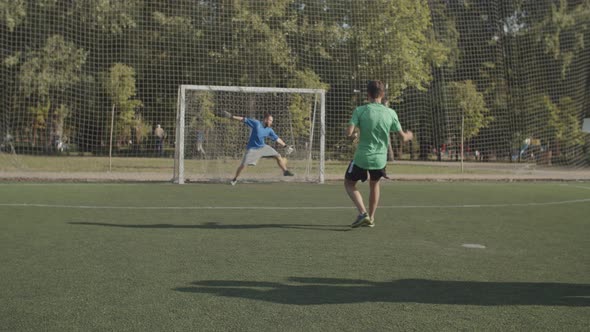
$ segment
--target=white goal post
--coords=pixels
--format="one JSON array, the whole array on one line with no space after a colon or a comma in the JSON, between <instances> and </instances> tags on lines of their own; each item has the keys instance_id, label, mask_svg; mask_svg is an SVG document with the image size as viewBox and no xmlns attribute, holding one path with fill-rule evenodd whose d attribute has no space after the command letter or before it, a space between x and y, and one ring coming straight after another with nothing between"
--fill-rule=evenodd
<instances>
[{"instance_id":1,"label":"white goal post","mask_svg":"<svg viewBox=\"0 0 590 332\"><path fill-rule=\"evenodd\" d=\"M276 162L271 160L260 160L255 167L246 167L240 175L240 181L251 182L271 182L286 181L323 183L325 170L325 90L319 89L189 85L179 85L175 134L175 146L173 182L179 184L187 182L229 182L241 160L244 153L251 129L243 123L224 117L222 112L226 111L235 115L262 120L265 113L273 115L274 121L272 126L277 135L289 145L294 146L295 152L286 157L285 151L276 146L269 140L267 144L273 146L282 156L287 158L287 166L296 176L284 177Z\"/></svg>"}]
</instances>

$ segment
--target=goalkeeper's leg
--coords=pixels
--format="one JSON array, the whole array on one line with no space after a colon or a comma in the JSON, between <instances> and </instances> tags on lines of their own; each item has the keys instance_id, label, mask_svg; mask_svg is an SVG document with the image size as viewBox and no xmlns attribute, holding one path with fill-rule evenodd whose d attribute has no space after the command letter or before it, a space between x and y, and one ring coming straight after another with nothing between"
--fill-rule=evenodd
<instances>
[{"instance_id":1,"label":"goalkeeper's leg","mask_svg":"<svg viewBox=\"0 0 590 332\"><path fill-rule=\"evenodd\" d=\"M293 176L294 174L288 170L287 166L287 162L285 158L283 158L279 155L276 155L275 158L279 167L280 167L283 172L283 175L286 176Z\"/></svg>"},{"instance_id":2,"label":"goalkeeper's leg","mask_svg":"<svg viewBox=\"0 0 590 332\"><path fill-rule=\"evenodd\" d=\"M242 160L236 171L234 178L231 180L231 184L234 185L237 183L237 179L246 165L256 165L256 164L258 160L261 156L258 150L254 149L247 149Z\"/></svg>"},{"instance_id":3,"label":"goalkeeper's leg","mask_svg":"<svg viewBox=\"0 0 590 332\"><path fill-rule=\"evenodd\" d=\"M231 181L231 184L234 185L236 184L238 176L239 176L242 171L245 167L246 166L242 163L241 163L236 170L236 172L234 177Z\"/></svg>"}]
</instances>

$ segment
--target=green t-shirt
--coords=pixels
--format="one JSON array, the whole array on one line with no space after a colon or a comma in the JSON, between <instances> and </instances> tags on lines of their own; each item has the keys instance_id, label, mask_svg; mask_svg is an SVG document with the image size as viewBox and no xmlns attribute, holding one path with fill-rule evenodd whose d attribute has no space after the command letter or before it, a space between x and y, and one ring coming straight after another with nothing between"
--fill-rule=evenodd
<instances>
[{"instance_id":1,"label":"green t-shirt","mask_svg":"<svg viewBox=\"0 0 590 332\"><path fill-rule=\"evenodd\" d=\"M383 169L386 165L387 161L387 154L390 132L396 132L402 130L398 117L395 111L379 103L371 103L366 105L360 106L355 109L349 124L358 127L360 131L359 143L354 158L354 163L359 167L369 170Z\"/></svg>"}]
</instances>

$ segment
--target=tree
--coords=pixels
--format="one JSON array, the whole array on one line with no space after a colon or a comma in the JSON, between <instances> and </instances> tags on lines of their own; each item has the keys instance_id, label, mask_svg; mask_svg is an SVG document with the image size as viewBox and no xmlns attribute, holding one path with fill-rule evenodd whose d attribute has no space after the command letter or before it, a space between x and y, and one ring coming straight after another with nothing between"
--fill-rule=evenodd
<instances>
[{"instance_id":1,"label":"tree","mask_svg":"<svg viewBox=\"0 0 590 332\"><path fill-rule=\"evenodd\" d=\"M26 16L26 5L25 0L0 0L0 23L6 26L9 30L9 31L13 32L16 27L21 24Z\"/></svg>"},{"instance_id":2,"label":"tree","mask_svg":"<svg viewBox=\"0 0 590 332\"><path fill-rule=\"evenodd\" d=\"M122 34L127 30L137 26L136 16L142 1L136 0L117 1L105 0L85 0L83 1L75 1L71 9L85 26L107 34Z\"/></svg>"},{"instance_id":3,"label":"tree","mask_svg":"<svg viewBox=\"0 0 590 332\"><path fill-rule=\"evenodd\" d=\"M292 128L294 137L305 137L309 135L310 131L310 125L313 120L310 116L309 110L313 110L315 101L300 95L294 95L289 106L290 121ZM316 73L309 69L302 71L296 71L294 78L290 80L288 87L293 88L305 88L330 90L328 84L321 82L321 78ZM319 117L319 104L318 107L318 112L317 116ZM297 142L291 142L291 144L295 144Z\"/></svg>"},{"instance_id":4,"label":"tree","mask_svg":"<svg viewBox=\"0 0 590 332\"><path fill-rule=\"evenodd\" d=\"M57 129L62 128L65 117L69 114L67 104L66 91L80 81L81 69L86 59L86 52L78 48L72 42L66 42L62 36L54 35L48 38L43 48L39 50L28 52L25 56L25 62L21 65L19 74L20 90L30 103L37 106L32 108L34 115L34 123L46 123L42 126L34 125L38 129L44 129L48 127L48 135L46 135L46 145L50 145L54 139L60 139L60 135ZM34 145L37 139L36 130L32 141ZM47 107L47 111L39 111Z\"/></svg>"},{"instance_id":5,"label":"tree","mask_svg":"<svg viewBox=\"0 0 590 332\"><path fill-rule=\"evenodd\" d=\"M124 142L128 141L130 130L136 128L141 124L136 121L136 116L135 112L136 108L142 105L140 100L130 99L136 94L135 79L135 72L133 68L121 63L116 63L110 68L109 72L105 75L104 82L105 89L112 102L110 138L109 153L109 158L112 158L113 133L115 125L115 110L119 109L116 126L118 135L119 146Z\"/></svg>"},{"instance_id":6,"label":"tree","mask_svg":"<svg viewBox=\"0 0 590 332\"><path fill-rule=\"evenodd\" d=\"M130 33L127 39L128 49L135 68L137 68L138 96L149 111L146 115L146 121L153 123L160 123L167 126L173 126L174 120L174 112L179 84L201 84L203 73L207 68L207 48L203 41L203 33L191 18L193 7L188 5L186 1L179 1L175 7L166 2L152 4L151 11L145 11L139 24L140 28ZM218 75L223 76L223 72L219 72ZM159 116L154 119L154 113ZM212 81L205 84L214 84ZM154 77L160 78L155 81Z\"/></svg>"},{"instance_id":7,"label":"tree","mask_svg":"<svg viewBox=\"0 0 590 332\"><path fill-rule=\"evenodd\" d=\"M298 0L289 7L288 17L294 18L289 21L289 27L295 23L294 32L289 31L288 38L291 48L291 52L297 60L297 69L308 68L318 75L330 88L330 92L327 96L327 144L329 148L340 149L342 145L338 140L342 134L341 126L348 120L342 111L352 109L365 101L365 92L367 80L380 79L388 85L387 97L391 100L399 100L403 92L410 89L425 90L432 80L432 68L441 65L448 60L449 48L435 38L429 7L427 1L387 0L372 1L366 0L349 2L344 7L342 1L312 1Z\"/></svg>"},{"instance_id":8,"label":"tree","mask_svg":"<svg viewBox=\"0 0 590 332\"><path fill-rule=\"evenodd\" d=\"M447 85L447 93L450 103L449 108L453 111L449 112L456 115L451 118L452 138L463 146L463 142L468 141L478 135L481 129L487 127L494 118L488 115L489 111L486 105L483 94L477 91L477 88L473 81L469 80L461 82L452 82Z\"/></svg>"},{"instance_id":9,"label":"tree","mask_svg":"<svg viewBox=\"0 0 590 332\"><path fill-rule=\"evenodd\" d=\"M352 51L356 53L354 58L358 59L356 76L364 80L380 78L388 85L388 99L393 100L398 98L405 89L410 87L426 91L426 86L432 79L432 66L438 66L447 61L448 49L434 38L429 7L426 1L400 0L395 1L379 0L377 1L355 1L352 7L352 24L353 34Z\"/></svg>"},{"instance_id":10,"label":"tree","mask_svg":"<svg viewBox=\"0 0 590 332\"><path fill-rule=\"evenodd\" d=\"M581 145L585 144L579 137L581 122L590 104L589 94L590 88L590 57L586 46L590 41L590 0L562 0L556 1L544 0L534 4L526 2L516 4L511 10L512 14L505 20L504 37L509 40L510 52L506 55L514 68L509 74L511 98L510 105L514 110L519 124L515 131L519 137L536 137L542 140L552 152L552 156L566 163L575 162L581 152Z\"/></svg>"},{"instance_id":11,"label":"tree","mask_svg":"<svg viewBox=\"0 0 590 332\"><path fill-rule=\"evenodd\" d=\"M231 4L222 4L217 7L218 12L214 18L213 27L224 29L225 33L219 36L219 30L210 28L206 30L205 40L217 39L209 50L213 67L220 72L226 72L225 85L268 86L286 86L286 80L296 69L296 59L292 55L291 47L288 42L287 33L292 24L293 19L286 15L288 6L291 0L278 0L280 1L265 2L235 1Z\"/></svg>"}]
</instances>

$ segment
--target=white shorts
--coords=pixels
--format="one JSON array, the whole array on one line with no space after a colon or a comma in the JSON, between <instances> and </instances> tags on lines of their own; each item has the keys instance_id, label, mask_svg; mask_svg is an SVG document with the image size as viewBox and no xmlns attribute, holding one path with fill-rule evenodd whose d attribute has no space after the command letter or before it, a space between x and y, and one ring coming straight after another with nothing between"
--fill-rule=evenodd
<instances>
[{"instance_id":1,"label":"white shorts","mask_svg":"<svg viewBox=\"0 0 590 332\"><path fill-rule=\"evenodd\" d=\"M263 157L271 157L280 156L280 154L273 148L268 145L263 146L263 147L255 149L255 148L248 149L244 155L241 165L247 165L252 166L256 165L259 159Z\"/></svg>"}]
</instances>

